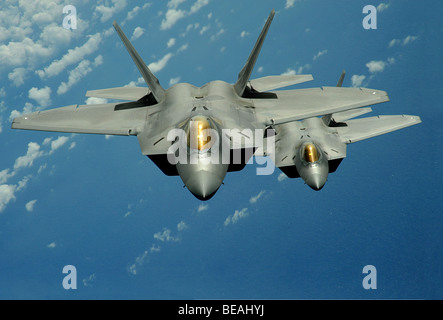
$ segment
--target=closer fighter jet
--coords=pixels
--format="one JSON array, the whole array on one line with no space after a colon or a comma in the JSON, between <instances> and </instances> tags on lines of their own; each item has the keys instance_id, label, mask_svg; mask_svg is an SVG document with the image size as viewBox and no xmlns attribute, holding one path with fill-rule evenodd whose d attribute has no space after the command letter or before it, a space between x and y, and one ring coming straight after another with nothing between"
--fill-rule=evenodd
<instances>
[{"instance_id":1,"label":"closer fighter jet","mask_svg":"<svg viewBox=\"0 0 443 320\"><path fill-rule=\"evenodd\" d=\"M179 83L167 89L163 88L115 21L113 25L148 87L122 87L88 91L86 96L114 99L123 102L92 105L75 105L28 114L14 119L11 127L16 129L131 136L137 136L143 155L147 156L168 176L180 176L184 184L194 196L201 200L208 200L217 192L225 177L226 173L243 169L253 155L271 157L278 168L291 178L301 177L312 189L320 190L324 185L330 172L334 172L345 157L347 145L422 122L419 117L402 115L392 116L381 116L350 120L371 111L368 106L389 101L386 91L363 88L342 88L344 71L336 86L293 90L275 90L285 87L312 80L312 75L291 75L269 76L251 80L250 76L275 13L272 10L254 47L234 84L221 81L213 81L199 87L186 83Z\"/></svg>"}]
</instances>

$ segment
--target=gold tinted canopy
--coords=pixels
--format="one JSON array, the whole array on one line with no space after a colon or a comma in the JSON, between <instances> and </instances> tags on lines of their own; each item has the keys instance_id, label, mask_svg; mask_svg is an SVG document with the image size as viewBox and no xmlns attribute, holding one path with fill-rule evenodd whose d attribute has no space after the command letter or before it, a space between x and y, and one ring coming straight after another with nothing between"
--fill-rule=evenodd
<instances>
[{"instance_id":1,"label":"gold tinted canopy","mask_svg":"<svg viewBox=\"0 0 443 320\"><path fill-rule=\"evenodd\" d=\"M187 141L188 145L191 149L197 149L200 151L211 148L212 145L211 140L211 131L210 133L211 126L207 118L199 116L193 117L190 121L188 129Z\"/></svg>"},{"instance_id":2,"label":"gold tinted canopy","mask_svg":"<svg viewBox=\"0 0 443 320\"><path fill-rule=\"evenodd\" d=\"M317 148L314 144L310 143L309 143L304 146L303 155L305 161L311 163L313 163L319 160L319 154Z\"/></svg>"}]
</instances>

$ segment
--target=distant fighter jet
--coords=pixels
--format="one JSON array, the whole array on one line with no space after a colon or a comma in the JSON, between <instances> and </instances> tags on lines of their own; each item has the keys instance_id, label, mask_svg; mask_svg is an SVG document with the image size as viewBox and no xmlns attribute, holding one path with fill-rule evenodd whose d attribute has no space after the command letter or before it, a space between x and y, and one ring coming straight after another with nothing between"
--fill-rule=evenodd
<instances>
[{"instance_id":1,"label":"distant fighter jet","mask_svg":"<svg viewBox=\"0 0 443 320\"><path fill-rule=\"evenodd\" d=\"M420 117L407 115L383 116L351 120L372 110L368 106L389 101L386 91L363 88L342 88L344 71L336 86L293 90L271 91L281 88L312 80L312 75L289 75L271 76L250 80L250 76L275 13L273 9L254 47L235 84L218 81L211 81L200 88L186 83L180 83L164 90L115 21L113 25L149 88L143 87L122 87L88 91L86 96L123 100L128 102L88 105L75 105L24 115L13 120L12 128L19 129L96 134L137 136L143 154L148 156L167 176L179 175L190 192L200 200L208 200L216 193L228 172L242 170L253 154L270 156L278 167L290 178L300 177L313 189L320 190L324 185L330 172L334 172L346 154L346 148L349 144L420 123Z\"/></svg>"}]
</instances>

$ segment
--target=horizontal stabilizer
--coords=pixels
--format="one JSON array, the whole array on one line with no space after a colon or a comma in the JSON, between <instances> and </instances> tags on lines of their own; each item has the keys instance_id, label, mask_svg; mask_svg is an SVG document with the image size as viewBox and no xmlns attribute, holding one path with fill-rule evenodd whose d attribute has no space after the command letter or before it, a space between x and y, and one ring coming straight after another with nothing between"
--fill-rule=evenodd
<instances>
[{"instance_id":1,"label":"horizontal stabilizer","mask_svg":"<svg viewBox=\"0 0 443 320\"><path fill-rule=\"evenodd\" d=\"M358 117L359 116L366 114L372 111L373 110L369 107L367 108L363 108L350 110L336 113L333 114L332 117L336 122L341 122Z\"/></svg>"},{"instance_id":2,"label":"horizontal stabilizer","mask_svg":"<svg viewBox=\"0 0 443 320\"><path fill-rule=\"evenodd\" d=\"M356 142L394 131L410 126L421 123L420 117L407 115L395 115L391 116L380 116L346 121L347 127L337 128L342 138L342 141L348 144Z\"/></svg>"},{"instance_id":3,"label":"horizontal stabilizer","mask_svg":"<svg viewBox=\"0 0 443 320\"><path fill-rule=\"evenodd\" d=\"M262 92L281 88L313 80L312 75L282 75L278 76L269 76L256 79L249 81L253 89L259 92Z\"/></svg>"},{"instance_id":4,"label":"horizontal stabilizer","mask_svg":"<svg viewBox=\"0 0 443 320\"><path fill-rule=\"evenodd\" d=\"M127 87L107 88L109 89L91 90L87 91L86 96L90 97L94 97L110 99L123 100L136 101L146 95L150 92L148 88L142 87L137 87L125 86Z\"/></svg>"}]
</instances>

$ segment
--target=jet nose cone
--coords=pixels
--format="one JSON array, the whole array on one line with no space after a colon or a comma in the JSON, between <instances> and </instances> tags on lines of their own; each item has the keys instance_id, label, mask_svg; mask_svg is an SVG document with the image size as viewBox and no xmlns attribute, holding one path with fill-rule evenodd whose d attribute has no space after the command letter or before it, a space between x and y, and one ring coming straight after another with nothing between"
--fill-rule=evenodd
<instances>
[{"instance_id":1,"label":"jet nose cone","mask_svg":"<svg viewBox=\"0 0 443 320\"><path fill-rule=\"evenodd\" d=\"M223 181L217 175L207 171L199 171L201 172L194 173L192 177L188 181L186 185L189 190L194 196L200 200L205 201L210 199L216 193Z\"/></svg>"},{"instance_id":2,"label":"jet nose cone","mask_svg":"<svg viewBox=\"0 0 443 320\"><path fill-rule=\"evenodd\" d=\"M327 177L324 176L320 174L312 174L306 179L306 183L313 189L317 191L321 190L325 184L326 182Z\"/></svg>"}]
</instances>

